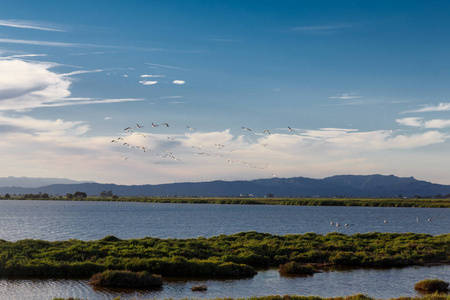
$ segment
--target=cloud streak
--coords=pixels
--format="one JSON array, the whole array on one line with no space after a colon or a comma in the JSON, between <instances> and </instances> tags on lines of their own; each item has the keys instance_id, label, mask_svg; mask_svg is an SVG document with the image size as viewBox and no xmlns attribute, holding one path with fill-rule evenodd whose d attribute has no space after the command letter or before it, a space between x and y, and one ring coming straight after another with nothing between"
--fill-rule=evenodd
<instances>
[{"instance_id":1,"label":"cloud streak","mask_svg":"<svg viewBox=\"0 0 450 300\"><path fill-rule=\"evenodd\" d=\"M308 34L330 34L337 33L350 28L355 27L355 24L341 23L339 24L318 25L304 26L296 27L292 28L293 31Z\"/></svg>"},{"instance_id":2,"label":"cloud streak","mask_svg":"<svg viewBox=\"0 0 450 300\"><path fill-rule=\"evenodd\" d=\"M61 32L65 32L67 31L60 26L44 23L26 20L0 20L0 26L17 28L26 29L38 30L47 31Z\"/></svg>"},{"instance_id":3,"label":"cloud streak","mask_svg":"<svg viewBox=\"0 0 450 300\"><path fill-rule=\"evenodd\" d=\"M180 67L174 66L165 65L150 63L146 63L144 64L150 65L156 67L166 68L173 69L184 70L188 70Z\"/></svg>"},{"instance_id":4,"label":"cloud streak","mask_svg":"<svg viewBox=\"0 0 450 300\"><path fill-rule=\"evenodd\" d=\"M437 105L425 105L422 107L418 109L406 111L402 113L410 113L429 112L450 111L450 103L440 103Z\"/></svg>"}]
</instances>

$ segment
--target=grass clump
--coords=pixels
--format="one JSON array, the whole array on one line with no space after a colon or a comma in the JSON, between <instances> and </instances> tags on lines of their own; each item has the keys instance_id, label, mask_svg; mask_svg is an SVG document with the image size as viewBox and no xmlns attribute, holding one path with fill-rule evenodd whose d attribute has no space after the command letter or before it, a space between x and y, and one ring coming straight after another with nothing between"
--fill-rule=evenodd
<instances>
[{"instance_id":1,"label":"grass clump","mask_svg":"<svg viewBox=\"0 0 450 300\"><path fill-rule=\"evenodd\" d=\"M414 287L417 290L427 292L444 292L448 290L449 284L449 283L439 279L426 279L416 283Z\"/></svg>"},{"instance_id":2,"label":"grass clump","mask_svg":"<svg viewBox=\"0 0 450 300\"><path fill-rule=\"evenodd\" d=\"M145 271L139 272L135 272L123 270L107 270L103 272L95 274L90 278L89 283L95 286L111 287L134 288L150 288L159 287L163 285L163 280L161 276L157 275L153 275Z\"/></svg>"},{"instance_id":3,"label":"grass clump","mask_svg":"<svg viewBox=\"0 0 450 300\"><path fill-rule=\"evenodd\" d=\"M194 291L207 291L207 286L203 284L204 285L198 285L192 286L191 290Z\"/></svg>"},{"instance_id":4,"label":"grass clump","mask_svg":"<svg viewBox=\"0 0 450 300\"><path fill-rule=\"evenodd\" d=\"M285 264L280 265L279 267L279 271L281 274L290 275L311 275L315 273L316 273L316 271L312 266L299 263L299 262L292 261Z\"/></svg>"}]
</instances>

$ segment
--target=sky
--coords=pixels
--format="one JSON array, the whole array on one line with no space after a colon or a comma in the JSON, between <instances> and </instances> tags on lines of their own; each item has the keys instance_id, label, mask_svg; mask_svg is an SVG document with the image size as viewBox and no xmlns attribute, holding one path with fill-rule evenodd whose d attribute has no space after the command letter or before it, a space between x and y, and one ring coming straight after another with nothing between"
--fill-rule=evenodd
<instances>
[{"instance_id":1,"label":"sky","mask_svg":"<svg viewBox=\"0 0 450 300\"><path fill-rule=\"evenodd\" d=\"M450 185L450 1L258 0L194 0L186 1L166 0L54 1L0 0L0 177L46 177L131 185L222 180L248 180L273 177L284 178L301 176L315 178L346 174L391 174Z\"/></svg>"}]
</instances>

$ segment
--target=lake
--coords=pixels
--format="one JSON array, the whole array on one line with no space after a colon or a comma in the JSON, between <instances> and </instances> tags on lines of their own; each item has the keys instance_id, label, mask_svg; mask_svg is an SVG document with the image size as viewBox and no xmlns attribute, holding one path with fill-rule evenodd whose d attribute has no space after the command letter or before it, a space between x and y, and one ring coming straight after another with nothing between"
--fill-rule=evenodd
<instances>
[{"instance_id":1,"label":"lake","mask_svg":"<svg viewBox=\"0 0 450 300\"><path fill-rule=\"evenodd\" d=\"M436 208L323 207L303 206L229 205L195 204L168 204L113 202L53 201L27 201L1 200L0 205L0 239L14 241L28 238L53 241L70 239L95 240L111 235L124 239L150 236L164 238L208 237L220 234L231 234L244 231L266 232L278 235L312 232L324 234L335 231L347 234L370 232L411 232L435 235L448 233L450 226L450 209ZM450 265L438 265L390 269L361 269L320 273L307 277L281 277L276 269L260 270L255 277L235 280L219 280L166 278L166 282L162 289L150 291L131 290L95 289L88 285L86 280L22 280L0 279L0 299L51 299L55 297L76 297L86 299L112 299L119 296L123 299L184 298L246 297L279 294L317 295L327 297L363 293L376 298L386 298L417 295L413 287L417 281L427 278L437 278L450 281ZM209 287L207 292L193 292L189 289L195 284L205 284Z\"/></svg>"},{"instance_id":2,"label":"lake","mask_svg":"<svg viewBox=\"0 0 450 300\"><path fill-rule=\"evenodd\" d=\"M245 205L181 204L168 204L117 202L49 201L34 201L0 200L0 240L16 241L21 239L64 240L70 239L95 240L111 235L124 239L149 236L164 238L172 238L209 237L220 234L230 234L246 231L256 231L282 235L311 232L323 234L336 231L348 234L370 232L403 232L426 233L434 235L449 233L450 224L449 208L437 208L334 207L317 206ZM330 226L331 222L340 224L340 227Z\"/></svg>"}]
</instances>

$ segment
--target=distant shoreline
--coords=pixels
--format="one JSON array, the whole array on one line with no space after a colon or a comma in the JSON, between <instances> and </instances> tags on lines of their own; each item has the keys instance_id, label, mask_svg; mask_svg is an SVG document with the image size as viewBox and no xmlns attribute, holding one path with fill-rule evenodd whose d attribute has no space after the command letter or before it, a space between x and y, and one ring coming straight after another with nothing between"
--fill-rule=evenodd
<instances>
[{"instance_id":1,"label":"distant shoreline","mask_svg":"<svg viewBox=\"0 0 450 300\"><path fill-rule=\"evenodd\" d=\"M8 199L0 198L4 200L37 200L60 201L102 201L109 202L113 201L122 202L136 202L159 203L196 204L216 204L239 205L285 205L308 206L350 206L373 207L406 207L429 208L450 208L450 199L419 199L377 198L252 198L230 197L143 197L120 197L116 196L110 197L93 197L75 198L59 197L37 198L24 199L23 197L13 196Z\"/></svg>"}]
</instances>

